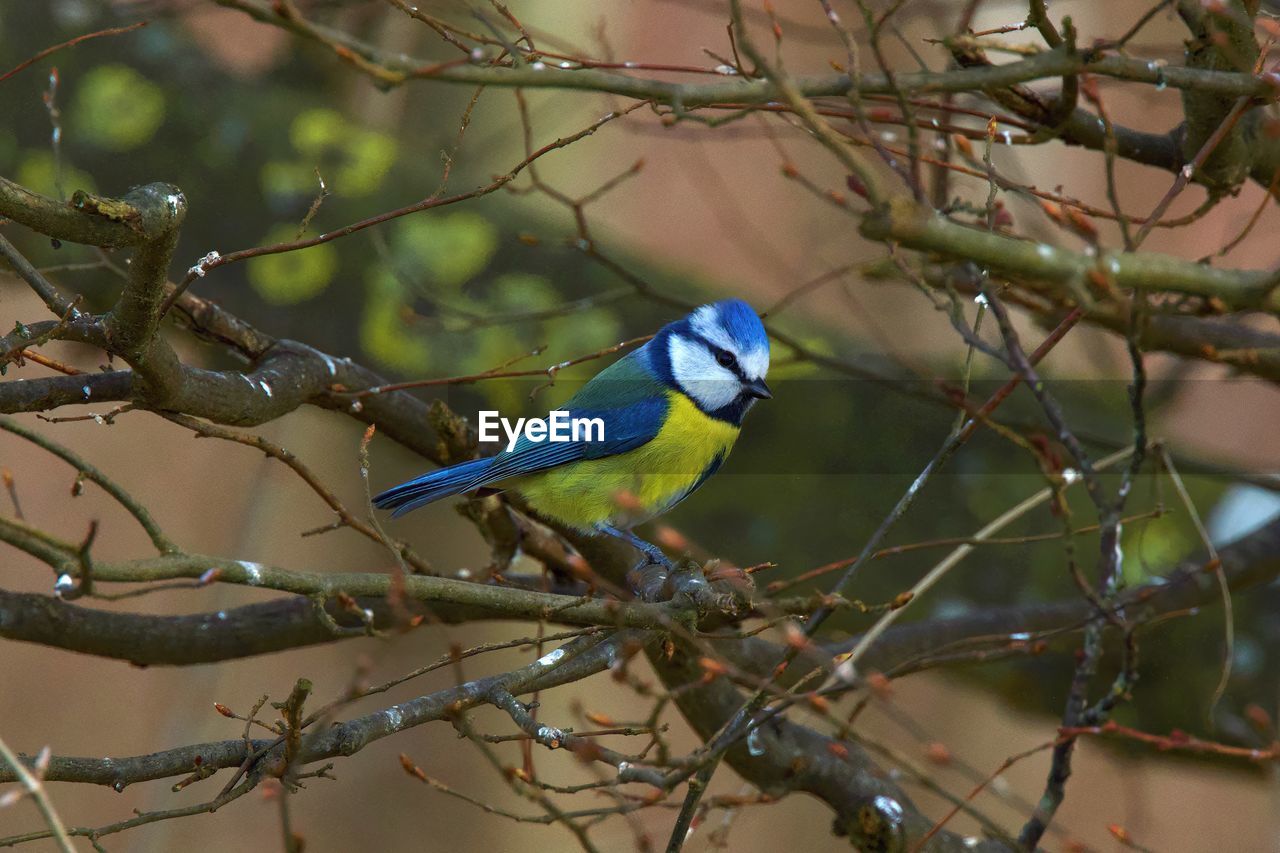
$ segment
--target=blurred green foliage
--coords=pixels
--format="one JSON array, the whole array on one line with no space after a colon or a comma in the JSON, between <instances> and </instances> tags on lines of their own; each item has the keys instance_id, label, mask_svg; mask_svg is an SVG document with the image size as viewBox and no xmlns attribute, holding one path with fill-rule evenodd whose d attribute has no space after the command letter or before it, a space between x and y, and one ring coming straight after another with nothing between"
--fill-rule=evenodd
<instances>
[{"instance_id":1,"label":"blurred green foliage","mask_svg":"<svg viewBox=\"0 0 1280 853\"><path fill-rule=\"evenodd\" d=\"M429 297L433 294L454 294L488 266L498 248L499 235L494 225L480 214L466 209L401 220L394 228L392 245L396 255L395 261L406 268L420 270L422 279L415 279L419 291Z\"/></svg>"},{"instance_id":2,"label":"blurred green foliage","mask_svg":"<svg viewBox=\"0 0 1280 853\"><path fill-rule=\"evenodd\" d=\"M331 283L339 265L338 250L330 243L324 243L301 250L267 255L247 260L246 268L249 281L260 296L268 303L279 306L293 306L317 296ZM296 240L299 236L297 226L279 225L274 227L261 238L260 245L269 245Z\"/></svg>"},{"instance_id":3,"label":"blurred green foliage","mask_svg":"<svg viewBox=\"0 0 1280 853\"><path fill-rule=\"evenodd\" d=\"M165 95L160 87L129 66L120 64L104 64L88 70L77 87L69 121L84 142L116 153L128 151L150 141L165 118Z\"/></svg>"},{"instance_id":4,"label":"blurred green foliage","mask_svg":"<svg viewBox=\"0 0 1280 853\"><path fill-rule=\"evenodd\" d=\"M28 188L46 195L57 197L60 184L65 195L67 186L96 193L96 183L89 174L79 169L62 164L60 175L58 164L50 150L28 149L23 154L17 168L15 179Z\"/></svg>"},{"instance_id":5,"label":"blurred green foliage","mask_svg":"<svg viewBox=\"0 0 1280 853\"><path fill-rule=\"evenodd\" d=\"M397 155L397 142L387 134L362 128L352 123L335 110L327 108L312 108L299 113L292 121L289 134L294 156L270 160L262 165L260 181L264 195L286 198L314 194L318 191L319 176L323 174L333 191L347 197L364 197L378 190L395 162Z\"/></svg>"}]
</instances>

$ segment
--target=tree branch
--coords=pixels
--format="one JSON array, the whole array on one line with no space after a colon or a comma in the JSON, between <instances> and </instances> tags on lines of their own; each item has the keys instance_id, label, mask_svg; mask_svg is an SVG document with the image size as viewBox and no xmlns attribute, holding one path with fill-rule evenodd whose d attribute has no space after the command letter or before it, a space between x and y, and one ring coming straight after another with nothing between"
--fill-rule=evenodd
<instances>
[{"instance_id":1,"label":"tree branch","mask_svg":"<svg viewBox=\"0 0 1280 853\"><path fill-rule=\"evenodd\" d=\"M101 247L120 248L140 245L159 236L168 227L166 222L153 216L145 216L134 204L135 200L146 204L148 191L156 185L136 189L120 199L107 199L77 190L69 202L61 202L32 191L0 175L0 215L55 239Z\"/></svg>"},{"instance_id":2,"label":"tree branch","mask_svg":"<svg viewBox=\"0 0 1280 853\"><path fill-rule=\"evenodd\" d=\"M291 593L309 598L372 597L402 597L427 604L459 605L498 618L504 617L537 621L551 620L576 625L598 625L663 629L675 623L683 608L678 604L633 602L565 595L430 576L371 573L314 573L290 571L257 563L196 554L170 553L155 557L119 563L94 561L92 580L99 583L153 583L183 579L206 583L221 582ZM59 548L37 538L28 527L0 517L0 540L47 560L58 554ZM78 575L74 554L67 552L56 569Z\"/></svg>"},{"instance_id":3,"label":"tree branch","mask_svg":"<svg viewBox=\"0 0 1280 853\"><path fill-rule=\"evenodd\" d=\"M544 658L510 672L479 679L441 690L314 732L303 738L294 763L299 766L332 757L352 755L378 739L430 722L446 719L485 702L498 688L517 696L581 680L608 667L611 660L623 654L624 647L640 638L635 632L621 631L608 636L593 635L574 640L564 646L565 654L551 663ZM48 781L67 781L103 785L122 791L129 784L188 774L199 768L210 770L242 766L249 754L261 754L252 773L259 778L281 772L286 762L284 739L250 741L235 739L192 745L129 758L52 757L44 778ZM13 781L16 777L12 770L1 769L0 783Z\"/></svg>"},{"instance_id":4,"label":"tree branch","mask_svg":"<svg viewBox=\"0 0 1280 853\"><path fill-rule=\"evenodd\" d=\"M384 85L394 85L414 79L500 87L569 89L619 95L668 105L679 110L714 104L755 105L784 100L780 89L769 80L736 78L709 83L679 84L657 79L641 78L590 68L560 69L549 63L539 70L530 63L511 65L432 63L385 53L336 29L307 21L295 14L280 15L272 5L260 0L216 0L221 5L239 9L259 21L328 46L354 52L378 68L375 78ZM1144 61L1118 56L1101 56L1095 51L1049 50L1014 62L977 68L895 73L891 81L884 73L860 73L858 91L861 95L979 91L1085 72L1134 82L1196 90L1231 97L1249 96L1267 99L1275 94L1271 82L1255 74L1179 67L1160 67ZM795 75L791 80L805 97L844 96L852 89L848 74ZM370 67L356 66L367 74Z\"/></svg>"},{"instance_id":5,"label":"tree branch","mask_svg":"<svg viewBox=\"0 0 1280 853\"><path fill-rule=\"evenodd\" d=\"M893 198L885 208L864 215L859 230L866 239L897 242L908 248L935 253L972 263L1012 277L1082 288L1096 272L1117 288L1147 292L1167 292L1217 299L1229 308L1280 312L1280 276L1270 271L1220 269L1153 252L1102 252L1093 256L960 225L903 196Z\"/></svg>"},{"instance_id":6,"label":"tree branch","mask_svg":"<svg viewBox=\"0 0 1280 853\"><path fill-rule=\"evenodd\" d=\"M127 282L116 304L103 321L107 339L111 342L113 351L138 369L146 370L145 350L154 338L160 317L159 310L169 267L187 207L185 198L178 188L168 184L155 183L129 191L125 198L137 213L140 225L150 238L139 244L130 262Z\"/></svg>"}]
</instances>

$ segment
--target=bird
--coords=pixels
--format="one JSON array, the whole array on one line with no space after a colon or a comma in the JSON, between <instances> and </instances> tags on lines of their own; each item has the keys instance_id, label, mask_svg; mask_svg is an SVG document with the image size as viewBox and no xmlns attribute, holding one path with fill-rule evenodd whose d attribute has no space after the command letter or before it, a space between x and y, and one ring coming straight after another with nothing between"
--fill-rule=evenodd
<instances>
[{"instance_id":1,"label":"bird","mask_svg":"<svg viewBox=\"0 0 1280 853\"><path fill-rule=\"evenodd\" d=\"M377 494L372 503L380 509L393 510L393 518L449 496L511 490L521 495L534 514L586 534L611 536L629 543L642 554L641 565L673 566L661 549L633 533L632 528L673 508L700 487L720 468L736 441L745 416L758 400L773 398L765 379L770 360L769 337L757 313L741 299L729 299L700 306L688 315L661 328L650 340L599 372L562 406L574 418L600 419L604 435L575 433L576 441L533 441L526 432L498 454L437 469Z\"/></svg>"}]
</instances>

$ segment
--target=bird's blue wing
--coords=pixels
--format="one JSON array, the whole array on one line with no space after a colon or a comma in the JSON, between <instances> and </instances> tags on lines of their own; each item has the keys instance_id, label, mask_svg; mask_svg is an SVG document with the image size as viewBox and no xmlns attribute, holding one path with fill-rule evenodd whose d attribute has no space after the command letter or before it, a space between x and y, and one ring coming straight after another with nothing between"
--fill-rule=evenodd
<instances>
[{"instance_id":1,"label":"bird's blue wing","mask_svg":"<svg viewBox=\"0 0 1280 853\"><path fill-rule=\"evenodd\" d=\"M602 409L567 408L570 418L599 419L603 426L603 439L598 441L548 441L534 442L522 436L511 450L498 454L485 472L484 485L586 459L597 459L624 453L642 446L656 435L665 419L669 403L665 395L658 395L619 407Z\"/></svg>"},{"instance_id":2,"label":"bird's blue wing","mask_svg":"<svg viewBox=\"0 0 1280 853\"><path fill-rule=\"evenodd\" d=\"M665 386L652 374L646 351L642 347L612 364L594 377L562 406L571 418L599 418L603 423L603 441L535 442L522 437L515 447L496 456L485 478L488 483L543 470L583 459L598 459L627 452L645 444L657 434L667 415L669 404Z\"/></svg>"},{"instance_id":3,"label":"bird's blue wing","mask_svg":"<svg viewBox=\"0 0 1280 853\"><path fill-rule=\"evenodd\" d=\"M585 459L597 459L627 452L643 445L656 435L666 418L669 405L665 387L653 376L642 347L600 372L563 406L572 418L599 418L603 424L603 439L599 441L533 442L522 436L513 448L496 456L467 462L430 472L379 494L372 501L378 508L394 510L397 517L415 508L451 495L466 493L513 478Z\"/></svg>"},{"instance_id":4,"label":"bird's blue wing","mask_svg":"<svg viewBox=\"0 0 1280 853\"><path fill-rule=\"evenodd\" d=\"M493 463L493 458L482 458L461 463L432 471L387 490L373 497L372 502L377 508L394 510L393 517L397 518L414 509L452 495L469 492L481 486L486 480L486 473Z\"/></svg>"}]
</instances>

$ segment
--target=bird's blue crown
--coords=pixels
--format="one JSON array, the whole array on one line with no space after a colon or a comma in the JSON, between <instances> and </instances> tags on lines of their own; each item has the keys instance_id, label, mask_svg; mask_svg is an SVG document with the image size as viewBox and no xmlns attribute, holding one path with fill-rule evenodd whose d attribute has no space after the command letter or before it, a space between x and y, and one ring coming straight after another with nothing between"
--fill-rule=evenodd
<instances>
[{"instance_id":1,"label":"bird's blue crown","mask_svg":"<svg viewBox=\"0 0 1280 853\"><path fill-rule=\"evenodd\" d=\"M703 305L685 317L662 328L655 337L655 342L672 334L679 334L692 338L701 338L714 345L723 347L730 341L735 353L761 353L767 358L769 351L769 340L767 332L754 309L741 299L729 299Z\"/></svg>"},{"instance_id":2,"label":"bird's blue crown","mask_svg":"<svg viewBox=\"0 0 1280 853\"><path fill-rule=\"evenodd\" d=\"M755 310L745 302L739 299L730 299L709 304L698 309L685 320L696 329L702 322L706 322L724 331L743 353L763 350L766 354L769 349L769 341L767 333Z\"/></svg>"}]
</instances>

